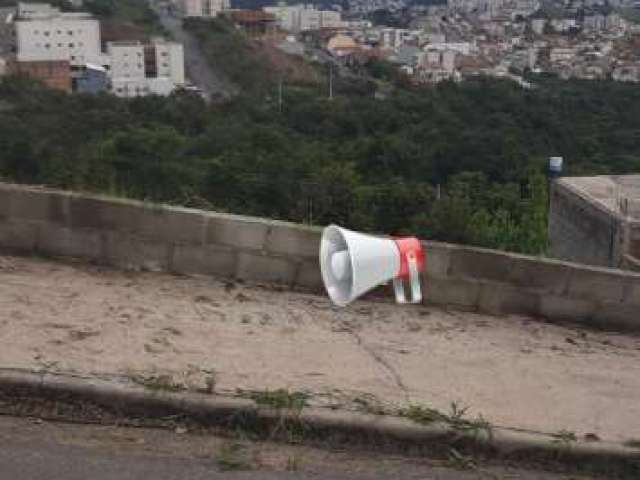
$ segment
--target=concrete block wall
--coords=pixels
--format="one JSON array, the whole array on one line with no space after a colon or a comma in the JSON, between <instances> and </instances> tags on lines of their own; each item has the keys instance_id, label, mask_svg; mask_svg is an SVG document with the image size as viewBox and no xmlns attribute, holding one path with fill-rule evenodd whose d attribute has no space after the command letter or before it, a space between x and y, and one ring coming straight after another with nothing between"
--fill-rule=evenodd
<instances>
[{"instance_id":1,"label":"concrete block wall","mask_svg":"<svg viewBox=\"0 0 640 480\"><path fill-rule=\"evenodd\" d=\"M621 263L621 252L624 239L624 227L621 221L604 208L586 199L568 185L561 182L554 182L551 189L551 208L549 214L549 237L550 243L549 254L553 257L581 263L610 267L618 267Z\"/></svg>"},{"instance_id":2,"label":"concrete block wall","mask_svg":"<svg viewBox=\"0 0 640 480\"><path fill-rule=\"evenodd\" d=\"M98 263L125 269L213 275L258 281L282 283L292 287L320 289L322 284L317 264L318 252L321 230L283 222L175 207L152 205L143 202L6 184L0 184L0 249L6 252L75 257Z\"/></svg>"},{"instance_id":3,"label":"concrete block wall","mask_svg":"<svg viewBox=\"0 0 640 480\"><path fill-rule=\"evenodd\" d=\"M512 313L529 315L552 320L574 321L602 328L640 330L640 273L585 265L549 259L435 242L424 242L427 258L427 265L423 281L424 295L427 302L438 304L447 304L464 309L494 314Z\"/></svg>"},{"instance_id":4,"label":"concrete block wall","mask_svg":"<svg viewBox=\"0 0 640 480\"><path fill-rule=\"evenodd\" d=\"M322 291L318 257L321 229L283 222L174 207L151 205L141 202L0 183L0 252L75 257L120 268L232 277L262 282L274 282L314 291ZM494 314L516 313L556 320L571 320L614 329L640 329L640 273L602 268L437 242L424 242L427 256L427 266L423 282L425 302Z\"/></svg>"},{"instance_id":5,"label":"concrete block wall","mask_svg":"<svg viewBox=\"0 0 640 480\"><path fill-rule=\"evenodd\" d=\"M628 253L637 259L640 259L640 222L634 222L630 223L629 230L629 240Z\"/></svg>"}]
</instances>

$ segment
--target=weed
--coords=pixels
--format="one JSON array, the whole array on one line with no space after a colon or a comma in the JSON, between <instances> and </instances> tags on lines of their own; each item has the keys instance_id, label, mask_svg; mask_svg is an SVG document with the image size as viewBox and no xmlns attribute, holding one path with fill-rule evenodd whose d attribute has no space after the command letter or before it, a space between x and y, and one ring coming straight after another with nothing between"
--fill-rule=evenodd
<instances>
[{"instance_id":1,"label":"weed","mask_svg":"<svg viewBox=\"0 0 640 480\"><path fill-rule=\"evenodd\" d=\"M212 373L205 378L205 383L207 390L209 393L213 393L215 391L216 379L215 373Z\"/></svg>"},{"instance_id":2,"label":"weed","mask_svg":"<svg viewBox=\"0 0 640 480\"><path fill-rule=\"evenodd\" d=\"M254 400L258 405L271 407L275 409L288 409L300 412L307 404L308 394L301 392L290 392L285 389L279 389L277 390L268 390L256 392L249 392L248 396Z\"/></svg>"},{"instance_id":3,"label":"weed","mask_svg":"<svg viewBox=\"0 0 640 480\"><path fill-rule=\"evenodd\" d=\"M568 446L572 442L577 441L577 437L575 433L570 431L564 430L560 430L559 432L552 434L554 444L555 443L562 443Z\"/></svg>"},{"instance_id":4,"label":"weed","mask_svg":"<svg viewBox=\"0 0 640 480\"><path fill-rule=\"evenodd\" d=\"M400 416L403 416L417 423L424 424L430 424L436 422L446 422L446 416L439 411L435 409L418 405L411 405L406 409L401 409L399 412Z\"/></svg>"},{"instance_id":5,"label":"weed","mask_svg":"<svg viewBox=\"0 0 640 480\"><path fill-rule=\"evenodd\" d=\"M491 424L480 415L475 419L465 418L468 407L461 408L456 402L451 402L451 410L449 414L445 414L433 408L416 405L409 406L409 408L400 410L399 414L416 422L422 424L429 424L438 422L446 424L456 430L468 433L477 438L481 433L485 433L491 439L493 435Z\"/></svg>"},{"instance_id":6,"label":"weed","mask_svg":"<svg viewBox=\"0 0 640 480\"><path fill-rule=\"evenodd\" d=\"M357 410L359 411L376 415L384 415L388 413L384 406L378 401L374 398L355 397L352 401L356 406Z\"/></svg>"},{"instance_id":7,"label":"weed","mask_svg":"<svg viewBox=\"0 0 640 480\"><path fill-rule=\"evenodd\" d=\"M295 454L293 455L288 457L286 466L286 470L289 471L298 471L300 467L301 461L299 455Z\"/></svg>"},{"instance_id":8,"label":"weed","mask_svg":"<svg viewBox=\"0 0 640 480\"><path fill-rule=\"evenodd\" d=\"M450 448L448 458L448 463L450 467L465 470L471 470L476 468L476 465L472 457L462 454L454 448Z\"/></svg>"},{"instance_id":9,"label":"weed","mask_svg":"<svg viewBox=\"0 0 640 480\"><path fill-rule=\"evenodd\" d=\"M202 370L205 374L204 379L204 385L196 390L201 393L212 394L215 392L215 388L217 380L216 373L210 370L206 371Z\"/></svg>"},{"instance_id":10,"label":"weed","mask_svg":"<svg viewBox=\"0 0 640 480\"><path fill-rule=\"evenodd\" d=\"M465 407L461 408L459 407L457 402L453 401L451 404L451 412L449 416L450 421L454 422L463 421L469 407Z\"/></svg>"},{"instance_id":11,"label":"weed","mask_svg":"<svg viewBox=\"0 0 640 480\"><path fill-rule=\"evenodd\" d=\"M631 448L640 449L640 439L633 438L635 439L626 440L628 441L624 442L624 445Z\"/></svg>"},{"instance_id":12,"label":"weed","mask_svg":"<svg viewBox=\"0 0 640 480\"><path fill-rule=\"evenodd\" d=\"M220 470L225 471L229 471L248 470L252 469L252 464L247 460L243 451L244 447L238 443L224 443L217 454L216 461Z\"/></svg>"},{"instance_id":13,"label":"weed","mask_svg":"<svg viewBox=\"0 0 640 480\"><path fill-rule=\"evenodd\" d=\"M175 383L170 375L153 375L147 376L135 375L131 377L132 381L145 387L151 390L162 391L169 391L174 392L187 390L185 386L179 383Z\"/></svg>"},{"instance_id":14,"label":"weed","mask_svg":"<svg viewBox=\"0 0 640 480\"><path fill-rule=\"evenodd\" d=\"M285 389L257 391L246 391L237 389L236 393L238 396L252 399L259 406L273 408L279 412L278 418L269 435L269 438L283 437L289 443L300 443L304 437L308 434L309 427L304 423L300 417L302 410L307 404L308 394L301 392L291 392ZM248 416L241 420L247 424L249 424L256 421L254 417ZM256 411L252 414L255 417Z\"/></svg>"}]
</instances>

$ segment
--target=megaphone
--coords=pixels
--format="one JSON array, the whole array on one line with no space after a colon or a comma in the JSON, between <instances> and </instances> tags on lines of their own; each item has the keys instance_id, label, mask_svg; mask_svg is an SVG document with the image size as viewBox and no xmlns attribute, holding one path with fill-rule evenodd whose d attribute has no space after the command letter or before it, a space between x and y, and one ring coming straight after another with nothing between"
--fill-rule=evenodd
<instances>
[{"instance_id":1,"label":"megaphone","mask_svg":"<svg viewBox=\"0 0 640 480\"><path fill-rule=\"evenodd\" d=\"M416 237L392 238L380 237L357 232L331 225L324 229L321 241L319 256L322 278L330 299L338 306L345 306L363 294L377 286L392 279L397 303L420 303L422 299L420 280L420 272L424 270L425 255L420 241ZM411 298L406 300L404 280L409 280L411 294Z\"/></svg>"}]
</instances>

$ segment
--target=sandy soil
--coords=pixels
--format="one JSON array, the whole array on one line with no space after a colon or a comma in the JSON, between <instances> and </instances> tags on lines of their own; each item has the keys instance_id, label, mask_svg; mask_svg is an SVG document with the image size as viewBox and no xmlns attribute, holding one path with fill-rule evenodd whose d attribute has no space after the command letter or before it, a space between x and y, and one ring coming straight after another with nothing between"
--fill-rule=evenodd
<instances>
[{"instance_id":1,"label":"sandy soil","mask_svg":"<svg viewBox=\"0 0 640 480\"><path fill-rule=\"evenodd\" d=\"M269 286L232 283L217 279L184 277L147 273L126 273L95 267L24 258L0 257L0 368L43 369L85 375L128 377L139 375L171 375L176 381L197 389L214 377L216 392L235 393L237 389L287 388L311 393L313 403L352 406L362 403L404 405L414 402L447 411L452 401L469 408L469 416L481 415L493 424L549 432L568 430L580 435L593 433L606 440L623 441L640 436L640 337L616 335L548 324L522 317L495 317L416 306L398 306L391 303L358 302L346 309L338 310L325 298L275 289Z\"/></svg>"}]
</instances>

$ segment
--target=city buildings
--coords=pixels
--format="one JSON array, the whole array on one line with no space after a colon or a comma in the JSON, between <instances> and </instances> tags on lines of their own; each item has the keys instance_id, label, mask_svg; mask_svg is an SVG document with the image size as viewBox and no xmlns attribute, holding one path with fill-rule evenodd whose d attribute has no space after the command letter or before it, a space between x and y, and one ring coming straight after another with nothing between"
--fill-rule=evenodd
<instances>
[{"instance_id":1,"label":"city buildings","mask_svg":"<svg viewBox=\"0 0 640 480\"><path fill-rule=\"evenodd\" d=\"M311 5L297 4L299 5L288 5L281 3L276 6L263 7L263 10L275 16L279 27L283 30L295 33L312 30L316 30L332 28L340 28L343 26L340 12L329 10L318 10Z\"/></svg>"},{"instance_id":2,"label":"city buildings","mask_svg":"<svg viewBox=\"0 0 640 480\"><path fill-rule=\"evenodd\" d=\"M363 50L374 49L381 52L413 81L433 83L446 79L457 79L467 75L488 75L513 80L524 88L535 88L535 79L527 76L547 73L566 79L610 79L628 82L640 82L640 26L621 7L631 7L628 1L608 2L608 6L598 0L586 0L565 4L558 0L544 5L538 0L449 0L447 4L416 8L405 3L402 11L392 14L393 8L387 7L389 19L405 28L359 24L351 12L363 10L387 0L349 0L351 14L338 32L353 38ZM410 53L416 47L426 53L417 63L415 55ZM451 53L444 62L441 52L455 52L455 61L451 62ZM353 8L354 2L360 10Z\"/></svg>"},{"instance_id":3,"label":"city buildings","mask_svg":"<svg viewBox=\"0 0 640 480\"><path fill-rule=\"evenodd\" d=\"M102 51L99 21L88 13L78 12L63 12L47 4L19 3L13 23L15 34L15 58L9 59L7 70L12 73L28 75L39 79L50 87L68 92L75 91L89 93L109 91L118 96L127 97L150 94L167 95L185 83L183 50L181 44L158 39L147 42L107 42L106 51Z\"/></svg>"}]
</instances>

